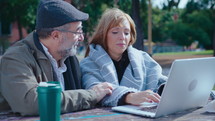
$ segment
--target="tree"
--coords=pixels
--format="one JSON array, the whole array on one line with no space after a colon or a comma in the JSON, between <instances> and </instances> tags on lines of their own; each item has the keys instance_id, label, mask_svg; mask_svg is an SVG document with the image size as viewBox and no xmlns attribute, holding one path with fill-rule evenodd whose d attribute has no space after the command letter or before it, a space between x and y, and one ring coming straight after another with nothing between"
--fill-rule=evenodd
<instances>
[{"instance_id":1,"label":"tree","mask_svg":"<svg viewBox=\"0 0 215 121\"><path fill-rule=\"evenodd\" d=\"M143 33L141 21L140 14L139 0L130 0L112 0L114 1L106 0L102 0L104 1L98 0L91 0L85 1L73 0L72 3L75 6L79 9L89 14L90 17L89 20L83 23L85 28L83 30L87 32L86 41L91 36L94 31L94 29L96 26L98 22L98 20L101 16L102 13L108 8L115 7L119 7L119 9L121 9L125 12L131 15L136 25L137 35L137 39L135 44L133 45L138 49L143 50ZM131 4L131 2L133 6L132 8Z\"/></svg>"},{"instance_id":2,"label":"tree","mask_svg":"<svg viewBox=\"0 0 215 121\"><path fill-rule=\"evenodd\" d=\"M166 10L170 11L172 9L175 7L176 8L178 8L178 6L181 0L166 0L167 4L164 3L163 5L163 9Z\"/></svg>"},{"instance_id":3,"label":"tree","mask_svg":"<svg viewBox=\"0 0 215 121\"><path fill-rule=\"evenodd\" d=\"M139 11L140 9L139 4L140 6L139 0L132 0L132 17L136 25L137 37L137 39L134 45L134 47L140 50L143 50L144 49L143 42L144 36L142 28L142 24L140 16L140 11Z\"/></svg>"},{"instance_id":4,"label":"tree","mask_svg":"<svg viewBox=\"0 0 215 121\"><path fill-rule=\"evenodd\" d=\"M78 9L89 14L89 18L88 20L83 22L83 24L84 28L83 28L86 33L85 38L85 43L88 43L88 41L92 35L96 26L97 26L99 20L103 12L108 8L113 7L114 3L114 1L106 0L86 0L88 1L81 0L83 1L77 0L72 0L72 3L71 4L75 6Z\"/></svg>"},{"instance_id":5,"label":"tree","mask_svg":"<svg viewBox=\"0 0 215 121\"><path fill-rule=\"evenodd\" d=\"M146 12L144 8L142 7L145 7L144 4L145 3L147 2L145 0L143 1L136 0L114 0L116 4L116 1L117 1L118 7L122 10L130 15L131 15L131 16L134 21L136 25L137 37L136 41L133 46L138 49L140 50L144 50L144 37L143 26L142 22L143 20L141 16L141 12L142 14L146 14ZM142 5L141 7L139 6Z\"/></svg>"},{"instance_id":6,"label":"tree","mask_svg":"<svg viewBox=\"0 0 215 121\"><path fill-rule=\"evenodd\" d=\"M213 38L213 56L215 56L215 25L214 25Z\"/></svg>"},{"instance_id":7,"label":"tree","mask_svg":"<svg viewBox=\"0 0 215 121\"><path fill-rule=\"evenodd\" d=\"M195 1L196 0L191 0L187 2L186 8L182 16L182 20L187 23L191 22L191 20L189 19L193 18L191 23L199 23L194 25L200 28L205 32L206 32L208 37L206 38L209 38L210 42L211 43L215 43L215 22L214 24L215 18L215 1L213 0L201 0ZM204 46L208 49L212 49L213 47L214 53L215 56L215 46L214 46L211 44L208 46ZM203 23L200 23L201 22ZM206 34L205 35L206 37Z\"/></svg>"},{"instance_id":8,"label":"tree","mask_svg":"<svg viewBox=\"0 0 215 121\"><path fill-rule=\"evenodd\" d=\"M156 20L153 24L153 31L155 34L156 41L162 41L168 39L170 39L174 41L178 44L184 46L188 46L194 41L198 41L200 45L207 49L209 49L213 46L211 46L214 31L213 33L213 27L215 27L214 22L215 21L214 16L213 18L215 12L212 12L212 8L214 9L215 0L189 0L187 4L185 9L180 9L177 7L180 1L181 0L166 0L167 5L165 3L161 13L159 13L159 9L157 9L153 18L153 20L156 16Z\"/></svg>"},{"instance_id":9,"label":"tree","mask_svg":"<svg viewBox=\"0 0 215 121\"><path fill-rule=\"evenodd\" d=\"M148 0L148 52L151 56L152 54L152 7L151 0Z\"/></svg>"},{"instance_id":10,"label":"tree","mask_svg":"<svg viewBox=\"0 0 215 121\"><path fill-rule=\"evenodd\" d=\"M168 26L169 30L171 30L170 33L171 38L179 45L183 46L187 46L187 47L191 45L191 44L194 40L192 36L192 33L194 33L193 29L188 26L185 24L181 22L176 22L178 23L171 22L173 23L169 23Z\"/></svg>"},{"instance_id":11,"label":"tree","mask_svg":"<svg viewBox=\"0 0 215 121\"><path fill-rule=\"evenodd\" d=\"M8 22L13 23L11 22L16 22L18 23L19 37L21 39L23 38L22 27L29 27L27 28L31 30L34 29L30 27L33 27L35 24L36 14L36 10L38 2L38 0L1 0L0 3L0 20L4 20L5 18Z\"/></svg>"},{"instance_id":12,"label":"tree","mask_svg":"<svg viewBox=\"0 0 215 121\"><path fill-rule=\"evenodd\" d=\"M183 23L180 21L176 23L170 23L169 25L169 29L171 29L170 34L172 39L175 40L178 45L187 46L187 47L191 45L194 41L198 41L200 44L204 46L212 44L210 42L210 40L208 34L202 29L197 27L197 28L194 29L194 28L189 25L185 23Z\"/></svg>"}]
</instances>

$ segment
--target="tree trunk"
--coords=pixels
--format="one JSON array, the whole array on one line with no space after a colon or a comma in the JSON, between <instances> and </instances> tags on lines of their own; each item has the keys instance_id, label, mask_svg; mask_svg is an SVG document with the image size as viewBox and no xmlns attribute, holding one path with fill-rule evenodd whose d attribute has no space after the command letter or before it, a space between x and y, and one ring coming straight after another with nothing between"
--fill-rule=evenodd
<instances>
[{"instance_id":1,"label":"tree trunk","mask_svg":"<svg viewBox=\"0 0 215 121\"><path fill-rule=\"evenodd\" d=\"M215 25L214 23L213 32L213 38L212 43L213 45L212 44L213 48L213 56L215 56ZM214 21L215 21L215 12L212 12L213 19L211 20ZM214 8L212 6L214 6L214 4L210 6L212 7L209 8ZM212 9L210 10L214 11Z\"/></svg>"},{"instance_id":2,"label":"tree trunk","mask_svg":"<svg viewBox=\"0 0 215 121\"><path fill-rule=\"evenodd\" d=\"M147 40L148 44L148 54L152 56L153 51L152 42L152 7L151 0L148 0L149 4L148 2L148 42Z\"/></svg>"},{"instance_id":3,"label":"tree trunk","mask_svg":"<svg viewBox=\"0 0 215 121\"><path fill-rule=\"evenodd\" d=\"M119 8L119 6L117 5L119 1L120 0L114 0L114 7Z\"/></svg>"},{"instance_id":4,"label":"tree trunk","mask_svg":"<svg viewBox=\"0 0 215 121\"><path fill-rule=\"evenodd\" d=\"M138 49L140 50L144 50L144 43L143 38L144 40L144 34L142 29L142 25L140 17L139 6L139 0L132 0L132 17L136 25L137 37L136 41L133 46Z\"/></svg>"},{"instance_id":5,"label":"tree trunk","mask_svg":"<svg viewBox=\"0 0 215 121\"><path fill-rule=\"evenodd\" d=\"M213 56L215 56L215 26L214 24L213 37Z\"/></svg>"}]
</instances>

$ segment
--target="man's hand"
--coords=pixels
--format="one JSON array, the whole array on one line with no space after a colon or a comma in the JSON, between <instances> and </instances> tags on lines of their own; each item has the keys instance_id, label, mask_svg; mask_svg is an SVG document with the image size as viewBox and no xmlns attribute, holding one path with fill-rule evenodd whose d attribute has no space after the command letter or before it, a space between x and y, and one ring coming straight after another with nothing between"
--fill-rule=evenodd
<instances>
[{"instance_id":1,"label":"man's hand","mask_svg":"<svg viewBox=\"0 0 215 121\"><path fill-rule=\"evenodd\" d=\"M156 93L154 93L154 92L150 90L145 90L147 91L143 91L134 93L129 93L126 97L125 102L129 104L135 105L139 105L144 102L154 102L158 103L159 102L161 97Z\"/></svg>"},{"instance_id":2,"label":"man's hand","mask_svg":"<svg viewBox=\"0 0 215 121\"><path fill-rule=\"evenodd\" d=\"M98 102L102 99L107 95L113 94L112 93L113 88L112 85L106 82L104 82L99 84L98 84L92 87L92 89L96 92L97 96L97 102Z\"/></svg>"}]
</instances>

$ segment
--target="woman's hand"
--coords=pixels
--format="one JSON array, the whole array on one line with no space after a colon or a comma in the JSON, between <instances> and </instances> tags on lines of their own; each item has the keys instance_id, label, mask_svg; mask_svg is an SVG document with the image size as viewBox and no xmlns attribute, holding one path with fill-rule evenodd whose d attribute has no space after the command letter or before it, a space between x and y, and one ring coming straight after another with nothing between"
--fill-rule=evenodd
<instances>
[{"instance_id":1,"label":"woman's hand","mask_svg":"<svg viewBox=\"0 0 215 121\"><path fill-rule=\"evenodd\" d=\"M147 102L154 102L158 103L159 102L161 97L156 93L154 93L154 92L150 90L145 90L147 91L143 91L134 93L130 93L126 96L125 101L127 103L133 105L140 105L140 103Z\"/></svg>"}]
</instances>

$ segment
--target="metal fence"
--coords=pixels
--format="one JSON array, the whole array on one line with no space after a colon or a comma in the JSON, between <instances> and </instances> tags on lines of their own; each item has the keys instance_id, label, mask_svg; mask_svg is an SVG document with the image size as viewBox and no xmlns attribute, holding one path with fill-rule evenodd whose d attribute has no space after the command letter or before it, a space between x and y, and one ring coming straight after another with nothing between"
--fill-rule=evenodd
<instances>
[{"instance_id":1,"label":"metal fence","mask_svg":"<svg viewBox=\"0 0 215 121\"><path fill-rule=\"evenodd\" d=\"M183 46L162 46L157 45L153 46L153 53L158 53L173 52L180 52L184 51L184 50ZM148 50L148 46L145 46L144 49L146 52Z\"/></svg>"}]
</instances>

